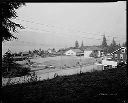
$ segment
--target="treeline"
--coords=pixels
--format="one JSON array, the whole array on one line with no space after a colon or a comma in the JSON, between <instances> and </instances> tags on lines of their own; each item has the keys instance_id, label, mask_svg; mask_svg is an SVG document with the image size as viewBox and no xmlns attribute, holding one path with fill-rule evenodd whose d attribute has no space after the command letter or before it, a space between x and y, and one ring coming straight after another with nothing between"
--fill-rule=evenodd
<instances>
[{"instance_id":1,"label":"treeline","mask_svg":"<svg viewBox=\"0 0 128 103\"><path fill-rule=\"evenodd\" d=\"M121 45L120 43L116 43L116 40L115 42L114 37L111 43L109 44L111 45L108 45L107 40L104 34L103 39L103 40L101 44L102 45L98 45L96 46L102 48L104 53L107 54L107 53L111 53L123 46L123 47L127 47L127 43L125 42ZM80 46L79 43L76 39L74 47L72 48L84 50L85 48L84 43L83 45L83 40Z\"/></svg>"},{"instance_id":2,"label":"treeline","mask_svg":"<svg viewBox=\"0 0 128 103\"><path fill-rule=\"evenodd\" d=\"M120 43L116 43L116 42L113 37L112 44L111 42L109 46L107 43L107 41L105 36L104 34L102 44L99 46L103 49L104 53L111 53L123 46L124 47L128 46L126 44L126 42L125 42L121 45Z\"/></svg>"}]
</instances>

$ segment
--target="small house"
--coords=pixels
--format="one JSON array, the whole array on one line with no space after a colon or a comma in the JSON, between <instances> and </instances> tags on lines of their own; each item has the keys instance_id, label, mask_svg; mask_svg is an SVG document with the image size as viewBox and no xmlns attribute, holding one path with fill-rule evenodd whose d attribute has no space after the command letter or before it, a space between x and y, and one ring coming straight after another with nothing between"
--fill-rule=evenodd
<instances>
[{"instance_id":1,"label":"small house","mask_svg":"<svg viewBox=\"0 0 128 103\"><path fill-rule=\"evenodd\" d=\"M34 53L32 56L32 58L40 58L42 56L37 55L39 54Z\"/></svg>"},{"instance_id":2,"label":"small house","mask_svg":"<svg viewBox=\"0 0 128 103\"><path fill-rule=\"evenodd\" d=\"M47 51L48 53L52 53L52 49L48 49Z\"/></svg>"},{"instance_id":3,"label":"small house","mask_svg":"<svg viewBox=\"0 0 128 103\"><path fill-rule=\"evenodd\" d=\"M70 56L78 56L83 54L83 52L79 49L70 49L66 51L65 54L65 55Z\"/></svg>"},{"instance_id":4,"label":"small house","mask_svg":"<svg viewBox=\"0 0 128 103\"><path fill-rule=\"evenodd\" d=\"M48 49L47 52L51 54L56 54L56 53L55 49Z\"/></svg>"},{"instance_id":5,"label":"small house","mask_svg":"<svg viewBox=\"0 0 128 103\"><path fill-rule=\"evenodd\" d=\"M23 52L22 51L21 56L26 57L30 56L29 52Z\"/></svg>"},{"instance_id":6,"label":"small house","mask_svg":"<svg viewBox=\"0 0 128 103\"><path fill-rule=\"evenodd\" d=\"M89 46L85 48L84 51L84 57L99 57L103 56L103 49L99 48L101 47L93 46Z\"/></svg>"},{"instance_id":7,"label":"small house","mask_svg":"<svg viewBox=\"0 0 128 103\"><path fill-rule=\"evenodd\" d=\"M24 60L29 57L30 57L30 56L29 52L22 52L18 54L16 53L14 54L13 59L16 61L20 61Z\"/></svg>"},{"instance_id":8,"label":"small house","mask_svg":"<svg viewBox=\"0 0 128 103\"><path fill-rule=\"evenodd\" d=\"M118 49L111 53L112 57L113 60L118 62L118 63L122 62L126 62L127 60L127 51L126 47L122 47Z\"/></svg>"}]
</instances>

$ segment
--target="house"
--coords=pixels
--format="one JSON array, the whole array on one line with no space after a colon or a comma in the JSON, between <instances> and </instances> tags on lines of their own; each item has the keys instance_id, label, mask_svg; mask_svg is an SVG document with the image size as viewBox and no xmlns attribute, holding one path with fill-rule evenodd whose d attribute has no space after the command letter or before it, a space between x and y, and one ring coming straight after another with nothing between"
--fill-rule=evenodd
<instances>
[{"instance_id":1,"label":"house","mask_svg":"<svg viewBox=\"0 0 128 103\"><path fill-rule=\"evenodd\" d=\"M52 53L52 49L48 49L47 51L48 53Z\"/></svg>"},{"instance_id":2,"label":"house","mask_svg":"<svg viewBox=\"0 0 128 103\"><path fill-rule=\"evenodd\" d=\"M32 58L38 58L42 56L37 55L39 54L34 53L32 56Z\"/></svg>"},{"instance_id":3,"label":"house","mask_svg":"<svg viewBox=\"0 0 128 103\"><path fill-rule=\"evenodd\" d=\"M85 58L90 57L102 57L103 55L103 49L99 48L101 47L93 46L89 46L85 48L84 51L84 56Z\"/></svg>"},{"instance_id":4,"label":"house","mask_svg":"<svg viewBox=\"0 0 128 103\"><path fill-rule=\"evenodd\" d=\"M126 47L122 47L118 49L111 53L112 57L113 60L118 62L118 63L122 62L126 63L127 59L127 51Z\"/></svg>"},{"instance_id":5,"label":"house","mask_svg":"<svg viewBox=\"0 0 128 103\"><path fill-rule=\"evenodd\" d=\"M65 52L68 50L63 49L59 49L56 53L56 55L65 55Z\"/></svg>"},{"instance_id":6,"label":"house","mask_svg":"<svg viewBox=\"0 0 128 103\"><path fill-rule=\"evenodd\" d=\"M64 54L68 56L78 56L83 54L83 52L79 49L71 49L67 50Z\"/></svg>"},{"instance_id":7,"label":"house","mask_svg":"<svg viewBox=\"0 0 128 103\"><path fill-rule=\"evenodd\" d=\"M29 57L30 57L30 56L29 52L22 52L18 54L16 53L14 54L13 59L16 61L20 61L24 60Z\"/></svg>"},{"instance_id":8,"label":"house","mask_svg":"<svg viewBox=\"0 0 128 103\"><path fill-rule=\"evenodd\" d=\"M26 57L30 56L29 52L22 52L21 55L22 57Z\"/></svg>"},{"instance_id":9,"label":"house","mask_svg":"<svg viewBox=\"0 0 128 103\"><path fill-rule=\"evenodd\" d=\"M48 49L47 52L51 54L56 54L56 53L55 49Z\"/></svg>"}]
</instances>

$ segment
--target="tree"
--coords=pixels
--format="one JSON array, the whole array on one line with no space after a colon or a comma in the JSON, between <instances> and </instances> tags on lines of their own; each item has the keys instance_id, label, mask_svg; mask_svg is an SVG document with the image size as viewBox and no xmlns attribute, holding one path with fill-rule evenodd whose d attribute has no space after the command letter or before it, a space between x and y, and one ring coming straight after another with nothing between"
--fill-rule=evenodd
<instances>
[{"instance_id":1,"label":"tree","mask_svg":"<svg viewBox=\"0 0 128 103\"><path fill-rule=\"evenodd\" d=\"M83 42L82 40L81 47L82 49L84 45L83 46Z\"/></svg>"},{"instance_id":2,"label":"tree","mask_svg":"<svg viewBox=\"0 0 128 103\"><path fill-rule=\"evenodd\" d=\"M103 49L105 47L107 47L107 43L106 40L107 42L105 35L103 37L102 45Z\"/></svg>"},{"instance_id":3,"label":"tree","mask_svg":"<svg viewBox=\"0 0 128 103\"><path fill-rule=\"evenodd\" d=\"M79 48L79 44L77 40L75 42L75 48Z\"/></svg>"},{"instance_id":4,"label":"tree","mask_svg":"<svg viewBox=\"0 0 128 103\"><path fill-rule=\"evenodd\" d=\"M10 67L11 67L14 61L13 56L13 55L9 49L3 56L2 59L2 71L5 72L3 71L7 72L10 71Z\"/></svg>"},{"instance_id":5,"label":"tree","mask_svg":"<svg viewBox=\"0 0 128 103\"><path fill-rule=\"evenodd\" d=\"M119 42L118 46L121 47L120 43Z\"/></svg>"},{"instance_id":6,"label":"tree","mask_svg":"<svg viewBox=\"0 0 128 103\"><path fill-rule=\"evenodd\" d=\"M104 34L102 43L101 47L102 47L105 54L108 52L108 48L107 41L105 36Z\"/></svg>"},{"instance_id":7,"label":"tree","mask_svg":"<svg viewBox=\"0 0 128 103\"><path fill-rule=\"evenodd\" d=\"M117 45L115 39L114 41L114 37L112 41L112 42L109 47L109 51L110 53L115 51L116 50L120 48L120 44Z\"/></svg>"},{"instance_id":8,"label":"tree","mask_svg":"<svg viewBox=\"0 0 128 103\"><path fill-rule=\"evenodd\" d=\"M83 41L82 41L80 49L83 51L84 51L84 46Z\"/></svg>"},{"instance_id":9,"label":"tree","mask_svg":"<svg viewBox=\"0 0 128 103\"><path fill-rule=\"evenodd\" d=\"M116 41L115 43L114 37L112 43L113 47L117 46L116 45Z\"/></svg>"},{"instance_id":10,"label":"tree","mask_svg":"<svg viewBox=\"0 0 128 103\"><path fill-rule=\"evenodd\" d=\"M20 64L16 63L14 59L14 54L10 52L12 51L9 50L3 55L2 60L2 76L5 77L14 77L28 75L30 71L30 68L28 67L24 67Z\"/></svg>"},{"instance_id":11,"label":"tree","mask_svg":"<svg viewBox=\"0 0 128 103\"><path fill-rule=\"evenodd\" d=\"M122 45L124 47L128 46L127 45L125 41Z\"/></svg>"},{"instance_id":12,"label":"tree","mask_svg":"<svg viewBox=\"0 0 128 103\"><path fill-rule=\"evenodd\" d=\"M2 13L1 17L2 25L1 29L2 35L2 43L4 40L8 40L7 41L12 39L12 38L16 39L16 36L15 38L14 34L11 33L11 31L16 32L16 28L18 27L22 29L23 29L23 25L22 27L21 25L14 22L9 19L16 18L17 17L16 12L15 10L22 6L23 5L25 5L25 3L21 2L2 2L1 4L0 2L1 13L2 11L1 15Z\"/></svg>"},{"instance_id":13,"label":"tree","mask_svg":"<svg viewBox=\"0 0 128 103\"><path fill-rule=\"evenodd\" d=\"M54 53L56 51L54 47L52 50Z\"/></svg>"}]
</instances>

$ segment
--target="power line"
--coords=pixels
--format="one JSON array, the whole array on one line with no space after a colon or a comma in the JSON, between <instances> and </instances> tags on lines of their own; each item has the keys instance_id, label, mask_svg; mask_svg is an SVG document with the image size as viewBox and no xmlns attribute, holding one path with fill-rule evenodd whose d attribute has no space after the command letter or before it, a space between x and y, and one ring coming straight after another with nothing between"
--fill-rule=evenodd
<instances>
[{"instance_id":1,"label":"power line","mask_svg":"<svg viewBox=\"0 0 128 103\"><path fill-rule=\"evenodd\" d=\"M33 24L37 24L43 26L49 27L56 28L56 26L47 24L44 24L32 21L25 20L21 19L16 19L18 20L31 23ZM100 35L96 33L92 33L88 32L90 33L84 31L79 30L77 31L75 32L78 33L76 32L83 33L91 34ZM70 29L68 27L67 31L70 32ZM63 27L63 29L64 29L64 28ZM74 31L73 30L73 32L74 32Z\"/></svg>"},{"instance_id":2,"label":"power line","mask_svg":"<svg viewBox=\"0 0 128 103\"><path fill-rule=\"evenodd\" d=\"M55 28L57 27L53 25L38 23L33 21L31 21L21 19L16 19L18 20L31 23L36 24L43 26ZM58 31L50 30L51 31L48 30L35 28L29 27L26 26L26 28L33 30L41 31L49 33L58 33ZM103 36L106 34L104 33L101 35L99 34L101 33L94 33L82 31L78 30L77 32L82 33L91 34L99 36ZM88 38L84 37L82 38L90 39L94 39L94 37L92 38ZM112 36L106 36L104 37L110 38ZM114 37L114 39L117 38L119 37ZM70 32L69 29L68 31ZM61 36L62 36L62 35L61 34ZM122 37L121 36L121 38L122 38Z\"/></svg>"}]
</instances>

